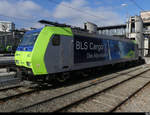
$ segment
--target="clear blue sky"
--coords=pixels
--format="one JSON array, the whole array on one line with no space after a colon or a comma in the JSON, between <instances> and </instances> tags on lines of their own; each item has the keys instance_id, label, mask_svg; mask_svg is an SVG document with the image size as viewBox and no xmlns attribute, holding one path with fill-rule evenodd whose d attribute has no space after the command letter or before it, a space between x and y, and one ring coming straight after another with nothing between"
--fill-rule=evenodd
<instances>
[{"instance_id":1,"label":"clear blue sky","mask_svg":"<svg viewBox=\"0 0 150 115\"><path fill-rule=\"evenodd\" d=\"M0 20L13 21L16 25L17 28L38 27L42 26L37 23L38 20L43 19L60 22L61 23L65 23L70 24L76 26L81 26L82 28L82 24L87 21L90 21L97 24L99 26L113 25L118 24L125 23L127 16L130 16L139 15L143 8L146 12L150 10L150 0L0 0Z\"/></svg>"}]
</instances>

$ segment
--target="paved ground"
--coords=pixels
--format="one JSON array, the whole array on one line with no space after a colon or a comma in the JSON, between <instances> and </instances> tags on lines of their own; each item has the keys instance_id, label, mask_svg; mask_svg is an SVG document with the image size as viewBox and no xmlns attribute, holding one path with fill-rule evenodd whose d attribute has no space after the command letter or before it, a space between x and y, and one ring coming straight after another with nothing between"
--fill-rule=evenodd
<instances>
[{"instance_id":1,"label":"paved ground","mask_svg":"<svg viewBox=\"0 0 150 115\"><path fill-rule=\"evenodd\" d=\"M110 111L120 103L126 99L135 92L139 89L143 87L144 85L150 81L150 75L149 77L150 71L147 72L134 79L132 79L124 83L120 84L120 85L102 93L96 96L91 99L88 100L83 103L82 103L75 107L71 108L68 112L108 112ZM118 112L139 112L138 108L136 109L133 108L131 103L131 105L127 103L123 110L119 110ZM139 99L138 98L135 102L138 102ZM130 73L127 75L133 74L133 73L134 72ZM123 77L123 74L122 76L119 77ZM134 102L133 100L133 104L134 104ZM141 103L143 103L142 101ZM150 101L150 98L149 99Z\"/></svg>"},{"instance_id":2,"label":"paved ground","mask_svg":"<svg viewBox=\"0 0 150 115\"><path fill-rule=\"evenodd\" d=\"M141 91L129 100L122 106L115 111L116 112L150 112L150 84L147 86ZM150 64L150 57L146 57L145 60L147 64Z\"/></svg>"},{"instance_id":3,"label":"paved ground","mask_svg":"<svg viewBox=\"0 0 150 115\"><path fill-rule=\"evenodd\" d=\"M122 106L115 111L118 112L150 112L150 84L147 86L140 92L139 93L129 100Z\"/></svg>"}]
</instances>

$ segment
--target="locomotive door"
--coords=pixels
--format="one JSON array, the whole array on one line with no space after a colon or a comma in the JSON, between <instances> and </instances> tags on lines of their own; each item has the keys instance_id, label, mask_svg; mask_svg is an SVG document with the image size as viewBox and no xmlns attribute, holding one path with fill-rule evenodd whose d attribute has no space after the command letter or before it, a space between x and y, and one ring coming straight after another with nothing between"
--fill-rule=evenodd
<instances>
[{"instance_id":1,"label":"locomotive door","mask_svg":"<svg viewBox=\"0 0 150 115\"><path fill-rule=\"evenodd\" d=\"M69 69L72 64L72 57L71 59L72 55L72 40L73 38L69 36L61 36L61 47L60 52L61 50L61 58L60 56L61 61L61 65L62 69Z\"/></svg>"}]
</instances>

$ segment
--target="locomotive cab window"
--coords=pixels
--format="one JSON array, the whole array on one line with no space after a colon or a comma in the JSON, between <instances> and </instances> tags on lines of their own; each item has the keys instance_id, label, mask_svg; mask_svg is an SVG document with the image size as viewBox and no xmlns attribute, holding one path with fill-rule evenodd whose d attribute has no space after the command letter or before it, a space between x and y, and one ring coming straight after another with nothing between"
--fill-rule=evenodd
<instances>
[{"instance_id":1,"label":"locomotive cab window","mask_svg":"<svg viewBox=\"0 0 150 115\"><path fill-rule=\"evenodd\" d=\"M54 35L53 40L52 38L52 43L55 47L56 46L60 45L60 35Z\"/></svg>"}]
</instances>

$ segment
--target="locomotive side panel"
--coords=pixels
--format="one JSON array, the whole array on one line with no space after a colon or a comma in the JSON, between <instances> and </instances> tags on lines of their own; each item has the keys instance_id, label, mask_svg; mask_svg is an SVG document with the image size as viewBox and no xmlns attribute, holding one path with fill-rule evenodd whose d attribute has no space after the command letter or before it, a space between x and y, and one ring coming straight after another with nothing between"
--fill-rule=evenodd
<instances>
[{"instance_id":1,"label":"locomotive side panel","mask_svg":"<svg viewBox=\"0 0 150 115\"><path fill-rule=\"evenodd\" d=\"M135 50L136 52L135 47L134 43L130 42L117 41L113 40L109 40L110 52L111 56L111 60L127 59L129 59L135 58Z\"/></svg>"},{"instance_id":2,"label":"locomotive side panel","mask_svg":"<svg viewBox=\"0 0 150 115\"><path fill-rule=\"evenodd\" d=\"M123 62L135 60L137 59L136 54L137 50L135 48L135 44L131 41L116 40L99 38L93 37L82 36L78 35L74 35L74 63L73 70L88 68L100 66L109 64L113 64Z\"/></svg>"},{"instance_id":3,"label":"locomotive side panel","mask_svg":"<svg viewBox=\"0 0 150 115\"><path fill-rule=\"evenodd\" d=\"M57 35L53 35L52 38L51 38L47 48L46 51L44 59L45 65L48 73L54 73L68 71L70 69L73 62L71 61L73 60L72 57L72 39L74 39L70 36Z\"/></svg>"},{"instance_id":4,"label":"locomotive side panel","mask_svg":"<svg viewBox=\"0 0 150 115\"><path fill-rule=\"evenodd\" d=\"M108 61L109 59L109 55L108 40L104 39L92 38L83 36L75 35L74 38L74 64L85 63L89 62L104 61Z\"/></svg>"},{"instance_id":5,"label":"locomotive side panel","mask_svg":"<svg viewBox=\"0 0 150 115\"><path fill-rule=\"evenodd\" d=\"M34 50L31 52L35 55L32 56L33 58L34 65L32 69L34 73L34 75L40 75L44 74L43 75L51 73L55 73L60 71L59 66L61 64L58 64L60 60L59 53L60 53L60 49L58 48L54 49L56 48L49 47L51 46L50 44L53 42L51 38L55 35L64 36L72 36L72 32L71 29L66 27L62 28L58 27L53 27L53 26L51 27L47 26L45 27L44 27L41 33L34 46ZM57 46L57 43L59 43L59 39L61 44L61 40L60 39L56 37L55 41L54 39L55 44L54 42L55 47L60 47L59 45ZM52 48L53 50L50 49ZM46 50L51 50L49 51ZM49 44L50 46L48 46ZM54 55L56 56L53 56ZM54 63L55 62L57 63Z\"/></svg>"},{"instance_id":6,"label":"locomotive side panel","mask_svg":"<svg viewBox=\"0 0 150 115\"><path fill-rule=\"evenodd\" d=\"M73 53L73 49L72 51L73 45L73 37L69 36L61 36L61 44L60 42L61 47L60 52L61 52L60 57L61 65L60 63L60 68L66 71L67 71L72 67L73 63L73 55L72 57Z\"/></svg>"}]
</instances>

